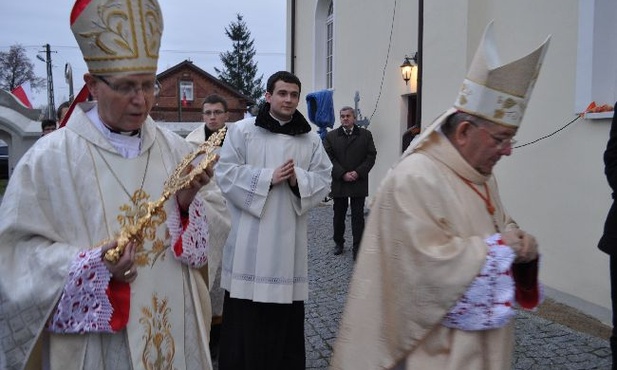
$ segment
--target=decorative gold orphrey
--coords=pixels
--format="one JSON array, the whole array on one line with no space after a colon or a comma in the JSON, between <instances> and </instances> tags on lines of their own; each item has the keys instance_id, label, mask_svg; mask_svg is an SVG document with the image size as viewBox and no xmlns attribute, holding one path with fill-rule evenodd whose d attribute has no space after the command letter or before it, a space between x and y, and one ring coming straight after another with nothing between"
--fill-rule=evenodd
<instances>
[{"instance_id":1,"label":"decorative gold orphrey","mask_svg":"<svg viewBox=\"0 0 617 370\"><path fill-rule=\"evenodd\" d=\"M119 260L128 244L132 242L142 245L145 239L153 240L154 235L153 230L161 224L166 218L162 216L163 210L163 205L169 198L180 190L187 188L196 177L205 171L208 166L215 160L216 156L215 149L221 145L226 133L226 127L223 127L202 144L194 151L185 156L165 183L163 192L160 198L156 201L147 203L147 211L136 222L123 225L117 238L117 247L108 249L105 253L105 259L111 263L115 264ZM188 169L194 160L203 154L203 157L196 166L195 166L187 173Z\"/></svg>"}]
</instances>

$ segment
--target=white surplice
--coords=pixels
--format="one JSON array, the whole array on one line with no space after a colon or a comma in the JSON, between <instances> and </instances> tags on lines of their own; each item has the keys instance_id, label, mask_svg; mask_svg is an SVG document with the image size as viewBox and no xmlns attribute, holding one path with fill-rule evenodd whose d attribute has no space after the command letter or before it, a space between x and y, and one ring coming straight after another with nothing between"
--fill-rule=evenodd
<instances>
[{"instance_id":1,"label":"white surplice","mask_svg":"<svg viewBox=\"0 0 617 370\"><path fill-rule=\"evenodd\" d=\"M308 299L307 255L307 212L320 203L330 190L332 166L318 135L311 132L299 135L277 134L255 125L255 118L251 117L230 125L215 170L217 183L226 197L232 220L232 229L224 249L221 285L229 292L232 298L248 299L256 302L289 303ZM287 182L270 187L273 171L290 158L294 160L299 196L295 195Z\"/></svg>"},{"instance_id":2,"label":"white surplice","mask_svg":"<svg viewBox=\"0 0 617 370\"><path fill-rule=\"evenodd\" d=\"M229 234L231 223L226 201L214 180L205 187L199 192L206 201L206 214L210 228L208 244L209 244L207 269L208 279L208 285L211 300L213 317L221 317L223 313L224 290L220 287L223 248ZM205 142L205 123L197 128L186 137L186 141L193 144L196 147ZM217 153L220 148L215 150Z\"/></svg>"}]
</instances>

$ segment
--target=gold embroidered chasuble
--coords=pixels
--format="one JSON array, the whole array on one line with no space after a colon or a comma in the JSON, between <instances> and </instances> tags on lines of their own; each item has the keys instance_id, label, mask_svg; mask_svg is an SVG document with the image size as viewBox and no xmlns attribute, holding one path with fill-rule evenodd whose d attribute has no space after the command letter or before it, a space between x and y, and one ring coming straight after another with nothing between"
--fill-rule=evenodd
<instances>
[{"instance_id":1,"label":"gold embroidered chasuble","mask_svg":"<svg viewBox=\"0 0 617 370\"><path fill-rule=\"evenodd\" d=\"M472 168L441 133L433 132L411 155L407 155L386 175L372 204L331 362L331 369L404 369L405 362L408 369L490 369L509 369L513 344L513 332L512 323L498 329L479 331L465 331L444 327L441 323L445 315L464 293L485 262L487 249L484 239L496 232L494 222L500 232L513 222L502 207L495 178L481 175ZM493 217L488 213L485 202L458 177L464 177L480 188L487 183L495 209Z\"/></svg>"},{"instance_id":2,"label":"gold embroidered chasuble","mask_svg":"<svg viewBox=\"0 0 617 370\"><path fill-rule=\"evenodd\" d=\"M3 273L0 279L0 290L3 313L29 325L31 336L24 336L21 329L15 327L14 335L6 328L14 354L6 368L19 370L21 362L30 359L26 368L40 368L41 346L33 344L47 343L49 369L142 369L159 368L182 369L211 369L208 340L211 315L208 290L199 271L188 267L173 257L168 230L164 222L157 228L154 240L146 242L136 259L139 275L131 287L131 303L128 327L117 333L57 334L47 333L43 328L61 293L71 261L79 250L94 247L115 234L120 229L120 222L135 210L131 207L121 210L123 206L132 204L128 195L141 187L154 200L160 196L163 183L178 162L191 148L180 136L158 128L149 118L143 126L141 155L133 159L121 158L83 113L93 107L92 102L78 106L65 129L56 131L53 138L41 140L27 153L16 168L1 209L3 222L0 226L0 263ZM28 266L37 266L26 277L22 273ZM167 215L171 214L169 207L175 206L171 199L166 206ZM35 308L25 312L22 307Z\"/></svg>"},{"instance_id":3,"label":"gold embroidered chasuble","mask_svg":"<svg viewBox=\"0 0 617 370\"><path fill-rule=\"evenodd\" d=\"M174 258L170 245L169 233L166 227L158 227L155 231L154 240L146 240L144 244L136 253L135 260L139 277L131 284L131 301L129 319L126 331L130 348L133 369L177 368L182 369L186 368L184 349L184 333L185 327L184 316L184 272L187 268ZM163 190L163 185L160 180L168 176L165 167L148 163L161 156L160 148L155 144L150 149L149 155L143 155L131 160L140 163L135 165L120 157L107 152L97 150L91 151L106 218L105 221L111 236L117 228L118 222L131 223L139 216L139 206L156 198ZM143 194L133 194L131 189L139 190L143 179ZM130 202L127 191L131 192L133 198ZM185 328L192 331L195 327ZM170 210L167 203L165 209ZM143 171L135 170L142 167Z\"/></svg>"}]
</instances>

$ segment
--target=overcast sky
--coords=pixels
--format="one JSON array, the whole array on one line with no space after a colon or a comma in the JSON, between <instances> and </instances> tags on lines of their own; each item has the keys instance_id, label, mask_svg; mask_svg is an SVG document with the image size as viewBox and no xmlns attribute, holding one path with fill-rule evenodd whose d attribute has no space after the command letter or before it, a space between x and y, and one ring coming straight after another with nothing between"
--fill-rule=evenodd
<instances>
[{"instance_id":1,"label":"overcast sky","mask_svg":"<svg viewBox=\"0 0 617 370\"><path fill-rule=\"evenodd\" d=\"M286 0L159 0L164 20L164 28L158 68L161 72L187 59L191 60L195 65L217 77L213 67L222 68L219 53L232 49L231 41L225 34L224 28L236 19L237 12L242 15L255 42L256 58L259 70L258 75L263 74L265 82L268 76L279 70L285 69L285 30ZM45 59L44 44L50 44L52 52L53 74L56 107L62 102L68 99L69 89L64 77L65 64L69 62L73 71L74 90L76 94L83 84L82 76L87 70L76 42L70 30L69 19L74 0L0 0L0 51L6 52L13 44L21 44L25 48L38 76L46 79L46 64L35 58L37 54ZM34 107L47 104L46 89L34 94L33 103Z\"/></svg>"}]
</instances>

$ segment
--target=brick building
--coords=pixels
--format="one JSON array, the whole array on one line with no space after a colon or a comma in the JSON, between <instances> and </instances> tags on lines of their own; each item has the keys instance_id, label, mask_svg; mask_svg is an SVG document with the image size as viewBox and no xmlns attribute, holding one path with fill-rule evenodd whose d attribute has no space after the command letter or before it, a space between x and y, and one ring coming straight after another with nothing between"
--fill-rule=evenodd
<instances>
[{"instance_id":1,"label":"brick building","mask_svg":"<svg viewBox=\"0 0 617 370\"><path fill-rule=\"evenodd\" d=\"M229 121L233 122L243 118L248 107L256 103L249 97L244 95L226 83L220 80L198 67L194 65L192 61L186 60L162 72L157 76L162 88L156 104L151 111L151 115L154 120L160 122L202 122L201 108L204 99L208 94L216 93L226 99L229 109Z\"/></svg>"}]
</instances>

